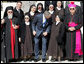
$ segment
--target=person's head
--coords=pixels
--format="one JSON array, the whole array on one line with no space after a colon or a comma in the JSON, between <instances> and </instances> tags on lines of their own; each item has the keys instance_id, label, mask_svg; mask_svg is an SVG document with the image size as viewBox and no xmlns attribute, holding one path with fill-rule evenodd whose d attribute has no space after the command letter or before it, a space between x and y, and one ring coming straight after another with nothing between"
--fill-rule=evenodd
<instances>
[{"instance_id":1,"label":"person's head","mask_svg":"<svg viewBox=\"0 0 84 64\"><path fill-rule=\"evenodd\" d=\"M36 12L36 6L35 5L31 5L30 8L29 12L32 11L32 12Z\"/></svg>"},{"instance_id":2,"label":"person's head","mask_svg":"<svg viewBox=\"0 0 84 64\"><path fill-rule=\"evenodd\" d=\"M21 9L22 5L22 2L21 1L17 1L16 7L18 8L16 9Z\"/></svg>"},{"instance_id":3,"label":"person's head","mask_svg":"<svg viewBox=\"0 0 84 64\"><path fill-rule=\"evenodd\" d=\"M73 15L75 13L76 9L77 8L69 8L70 13Z\"/></svg>"},{"instance_id":4,"label":"person's head","mask_svg":"<svg viewBox=\"0 0 84 64\"><path fill-rule=\"evenodd\" d=\"M60 19L58 15L55 16L55 21L60 21Z\"/></svg>"},{"instance_id":5,"label":"person's head","mask_svg":"<svg viewBox=\"0 0 84 64\"><path fill-rule=\"evenodd\" d=\"M57 7L61 8L62 4L62 2L61 1L57 1Z\"/></svg>"},{"instance_id":6,"label":"person's head","mask_svg":"<svg viewBox=\"0 0 84 64\"><path fill-rule=\"evenodd\" d=\"M54 10L54 5L52 4L49 5L49 10L52 11Z\"/></svg>"},{"instance_id":7,"label":"person's head","mask_svg":"<svg viewBox=\"0 0 84 64\"><path fill-rule=\"evenodd\" d=\"M37 10L38 10L42 11L43 9L43 4L42 3L38 3L37 6Z\"/></svg>"},{"instance_id":8,"label":"person's head","mask_svg":"<svg viewBox=\"0 0 84 64\"><path fill-rule=\"evenodd\" d=\"M73 3L72 3L68 5L70 13L73 15L75 13L76 9L76 5Z\"/></svg>"},{"instance_id":9,"label":"person's head","mask_svg":"<svg viewBox=\"0 0 84 64\"><path fill-rule=\"evenodd\" d=\"M44 14L45 18L48 19L52 16L51 15L48 11L45 11Z\"/></svg>"},{"instance_id":10,"label":"person's head","mask_svg":"<svg viewBox=\"0 0 84 64\"><path fill-rule=\"evenodd\" d=\"M12 19L13 15L13 8L14 7L10 6L6 8L7 12L6 12L9 19Z\"/></svg>"},{"instance_id":11,"label":"person's head","mask_svg":"<svg viewBox=\"0 0 84 64\"><path fill-rule=\"evenodd\" d=\"M25 22L29 22L29 16L27 15L25 15L24 20L25 18Z\"/></svg>"}]
</instances>

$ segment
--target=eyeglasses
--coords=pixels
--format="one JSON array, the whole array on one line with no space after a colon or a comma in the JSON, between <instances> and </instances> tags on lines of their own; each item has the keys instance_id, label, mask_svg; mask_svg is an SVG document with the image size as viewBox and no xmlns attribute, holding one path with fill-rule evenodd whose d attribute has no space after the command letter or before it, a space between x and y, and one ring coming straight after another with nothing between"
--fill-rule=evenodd
<instances>
[{"instance_id":1,"label":"eyeglasses","mask_svg":"<svg viewBox=\"0 0 84 64\"><path fill-rule=\"evenodd\" d=\"M26 18L24 19L28 19L30 18Z\"/></svg>"},{"instance_id":2,"label":"eyeglasses","mask_svg":"<svg viewBox=\"0 0 84 64\"><path fill-rule=\"evenodd\" d=\"M14 13L11 11L7 12L10 13Z\"/></svg>"},{"instance_id":3,"label":"eyeglasses","mask_svg":"<svg viewBox=\"0 0 84 64\"><path fill-rule=\"evenodd\" d=\"M51 8L55 8L53 7L48 7Z\"/></svg>"},{"instance_id":4,"label":"eyeglasses","mask_svg":"<svg viewBox=\"0 0 84 64\"><path fill-rule=\"evenodd\" d=\"M70 10L75 10L75 8L70 8Z\"/></svg>"}]
</instances>

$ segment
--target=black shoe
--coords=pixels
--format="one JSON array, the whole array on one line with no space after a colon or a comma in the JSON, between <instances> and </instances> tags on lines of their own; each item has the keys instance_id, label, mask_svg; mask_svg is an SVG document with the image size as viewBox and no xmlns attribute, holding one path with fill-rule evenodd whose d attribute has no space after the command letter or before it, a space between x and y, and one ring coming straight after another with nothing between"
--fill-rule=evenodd
<instances>
[{"instance_id":1,"label":"black shoe","mask_svg":"<svg viewBox=\"0 0 84 64\"><path fill-rule=\"evenodd\" d=\"M41 59L34 59L34 62L37 62Z\"/></svg>"},{"instance_id":2,"label":"black shoe","mask_svg":"<svg viewBox=\"0 0 84 64\"><path fill-rule=\"evenodd\" d=\"M68 61L73 61L73 59L68 59Z\"/></svg>"},{"instance_id":3,"label":"black shoe","mask_svg":"<svg viewBox=\"0 0 84 64\"><path fill-rule=\"evenodd\" d=\"M33 60L34 59L28 59L29 62Z\"/></svg>"},{"instance_id":4,"label":"black shoe","mask_svg":"<svg viewBox=\"0 0 84 64\"><path fill-rule=\"evenodd\" d=\"M78 59L73 59L73 61L78 61Z\"/></svg>"},{"instance_id":5,"label":"black shoe","mask_svg":"<svg viewBox=\"0 0 84 64\"><path fill-rule=\"evenodd\" d=\"M46 62L46 59L42 59L43 62Z\"/></svg>"},{"instance_id":6,"label":"black shoe","mask_svg":"<svg viewBox=\"0 0 84 64\"><path fill-rule=\"evenodd\" d=\"M24 62L28 61L26 60L28 59L24 59Z\"/></svg>"},{"instance_id":7,"label":"black shoe","mask_svg":"<svg viewBox=\"0 0 84 64\"><path fill-rule=\"evenodd\" d=\"M55 62L56 60L57 59L53 58L52 57L51 62Z\"/></svg>"}]
</instances>

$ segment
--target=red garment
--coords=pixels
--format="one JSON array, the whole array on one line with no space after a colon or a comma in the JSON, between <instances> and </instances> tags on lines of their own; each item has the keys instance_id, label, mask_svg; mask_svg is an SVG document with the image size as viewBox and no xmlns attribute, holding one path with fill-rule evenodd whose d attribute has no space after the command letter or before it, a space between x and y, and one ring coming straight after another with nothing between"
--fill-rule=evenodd
<instances>
[{"instance_id":1,"label":"red garment","mask_svg":"<svg viewBox=\"0 0 84 64\"><path fill-rule=\"evenodd\" d=\"M12 55L13 60L14 58L14 52L15 40L15 31L12 25L12 19L10 19L11 29L10 27L11 33L11 45Z\"/></svg>"}]
</instances>

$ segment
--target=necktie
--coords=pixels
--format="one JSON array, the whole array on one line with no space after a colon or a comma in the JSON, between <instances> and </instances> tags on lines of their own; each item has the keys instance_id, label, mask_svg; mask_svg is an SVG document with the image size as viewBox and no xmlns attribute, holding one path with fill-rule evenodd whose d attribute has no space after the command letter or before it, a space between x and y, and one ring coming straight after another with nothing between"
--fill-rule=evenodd
<instances>
[{"instance_id":1,"label":"necktie","mask_svg":"<svg viewBox=\"0 0 84 64\"><path fill-rule=\"evenodd\" d=\"M46 23L46 18L43 23L43 27L44 27Z\"/></svg>"}]
</instances>

